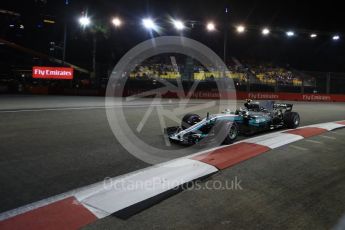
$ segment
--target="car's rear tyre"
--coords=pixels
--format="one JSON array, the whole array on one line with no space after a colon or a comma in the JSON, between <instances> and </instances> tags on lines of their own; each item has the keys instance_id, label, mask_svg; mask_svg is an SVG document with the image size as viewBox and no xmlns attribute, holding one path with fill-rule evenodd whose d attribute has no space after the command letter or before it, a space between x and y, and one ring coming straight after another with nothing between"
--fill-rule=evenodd
<instances>
[{"instance_id":1,"label":"car's rear tyre","mask_svg":"<svg viewBox=\"0 0 345 230\"><path fill-rule=\"evenodd\" d=\"M300 117L298 113L294 112L286 112L285 114L284 112L284 116L283 118L285 126L290 129L294 129L298 127L300 123Z\"/></svg>"},{"instance_id":2,"label":"car's rear tyre","mask_svg":"<svg viewBox=\"0 0 345 230\"><path fill-rule=\"evenodd\" d=\"M232 144L237 138L239 132L238 125L235 123L233 123L229 125L228 131L226 136L223 142L223 144Z\"/></svg>"},{"instance_id":3,"label":"car's rear tyre","mask_svg":"<svg viewBox=\"0 0 345 230\"><path fill-rule=\"evenodd\" d=\"M201 119L199 115L195 114L187 114L183 117L182 122L181 126L183 128L181 129L186 129L201 121Z\"/></svg>"}]
</instances>

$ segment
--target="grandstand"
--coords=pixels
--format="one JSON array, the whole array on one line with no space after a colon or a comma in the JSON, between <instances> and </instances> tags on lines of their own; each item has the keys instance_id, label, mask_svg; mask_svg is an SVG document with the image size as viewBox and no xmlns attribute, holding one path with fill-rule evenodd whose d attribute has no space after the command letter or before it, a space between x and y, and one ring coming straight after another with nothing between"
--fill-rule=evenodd
<instances>
[{"instance_id":1,"label":"grandstand","mask_svg":"<svg viewBox=\"0 0 345 230\"><path fill-rule=\"evenodd\" d=\"M239 84L246 84L250 76L251 83L270 85L274 85L278 84L281 85L302 86L302 80L296 71L290 70L286 68L275 66L271 64L251 65L239 65L234 63L227 66L229 70L224 73L217 71L210 71L199 63L195 65L196 61L195 61L191 79L195 81L211 81L223 77L232 79ZM185 68L186 68L184 64L178 64L179 71L174 70L173 64L166 64L168 63L160 64L154 63L150 60L143 63L135 68L129 75L130 79L145 80L152 78L157 78L169 80L175 80L181 78ZM311 81L309 81L309 86L311 85Z\"/></svg>"}]
</instances>

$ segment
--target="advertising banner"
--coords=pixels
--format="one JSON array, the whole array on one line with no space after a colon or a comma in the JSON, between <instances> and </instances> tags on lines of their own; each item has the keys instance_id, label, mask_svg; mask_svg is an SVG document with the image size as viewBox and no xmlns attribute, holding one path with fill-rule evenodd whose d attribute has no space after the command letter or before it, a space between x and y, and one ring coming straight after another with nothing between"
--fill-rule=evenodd
<instances>
[{"instance_id":1,"label":"advertising banner","mask_svg":"<svg viewBox=\"0 0 345 230\"><path fill-rule=\"evenodd\" d=\"M73 78L73 68L61 67L50 67L38 66L34 66L32 70L32 76L33 78L42 79L55 79L72 80Z\"/></svg>"}]
</instances>

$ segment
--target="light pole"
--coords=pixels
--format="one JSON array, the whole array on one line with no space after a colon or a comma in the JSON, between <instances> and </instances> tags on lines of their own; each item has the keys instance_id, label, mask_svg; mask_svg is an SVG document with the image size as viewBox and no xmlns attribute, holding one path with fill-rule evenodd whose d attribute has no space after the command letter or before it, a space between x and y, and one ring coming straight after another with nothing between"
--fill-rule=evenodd
<instances>
[{"instance_id":1,"label":"light pole","mask_svg":"<svg viewBox=\"0 0 345 230\"><path fill-rule=\"evenodd\" d=\"M65 64L66 54L66 48L67 32L67 24L65 21L64 28L64 32L63 43L63 47L62 54L63 54L62 56L63 64Z\"/></svg>"},{"instance_id":2,"label":"light pole","mask_svg":"<svg viewBox=\"0 0 345 230\"><path fill-rule=\"evenodd\" d=\"M96 74L96 57L97 41L96 35L97 34L93 33L93 43L92 58L92 70L93 68L92 74L92 78L95 78Z\"/></svg>"},{"instance_id":3,"label":"light pole","mask_svg":"<svg viewBox=\"0 0 345 230\"><path fill-rule=\"evenodd\" d=\"M224 23L224 29L223 27L224 33L223 50L223 61L226 65L227 53L227 43L228 37L227 39L228 35L227 37L229 22L228 23L229 16L229 12L228 7L225 8Z\"/></svg>"},{"instance_id":4,"label":"light pole","mask_svg":"<svg viewBox=\"0 0 345 230\"><path fill-rule=\"evenodd\" d=\"M92 47L93 45L92 54L92 69L91 78L95 78L96 72L96 44L97 42L95 33L92 33L93 38ZM85 15L81 17L80 16L79 21L80 25L85 29L87 27L91 25L91 21L90 18Z\"/></svg>"}]
</instances>

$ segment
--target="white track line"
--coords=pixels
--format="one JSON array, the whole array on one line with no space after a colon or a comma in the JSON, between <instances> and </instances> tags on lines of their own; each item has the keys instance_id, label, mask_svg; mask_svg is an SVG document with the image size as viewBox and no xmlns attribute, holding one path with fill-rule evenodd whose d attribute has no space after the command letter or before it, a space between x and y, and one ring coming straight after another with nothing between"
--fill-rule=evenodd
<instances>
[{"instance_id":1,"label":"white track line","mask_svg":"<svg viewBox=\"0 0 345 230\"><path fill-rule=\"evenodd\" d=\"M325 135L320 135L320 137L328 139L336 140L337 138Z\"/></svg>"},{"instance_id":2,"label":"white track line","mask_svg":"<svg viewBox=\"0 0 345 230\"><path fill-rule=\"evenodd\" d=\"M306 148L301 147L299 146L293 145L289 145L289 146L298 150L307 151L309 150Z\"/></svg>"},{"instance_id":3,"label":"white track line","mask_svg":"<svg viewBox=\"0 0 345 230\"><path fill-rule=\"evenodd\" d=\"M306 140L305 141L316 144L319 144L323 145L325 143L319 142L321 141L309 140L308 139Z\"/></svg>"},{"instance_id":4,"label":"white track line","mask_svg":"<svg viewBox=\"0 0 345 230\"><path fill-rule=\"evenodd\" d=\"M53 108L48 108L28 109L22 109L14 110L16 109L10 110L0 110L0 113L11 113L30 112L35 112L54 111L59 111L78 110L86 110L101 109L120 108L145 108L149 106L154 106L152 107L161 106L174 106L174 107L178 104L172 103L165 103L165 104L158 105L160 104L156 104L150 105L152 104L132 105L122 105L106 106L108 107L102 106L93 106L77 107L73 107ZM200 104L188 104L186 105L198 105Z\"/></svg>"}]
</instances>

